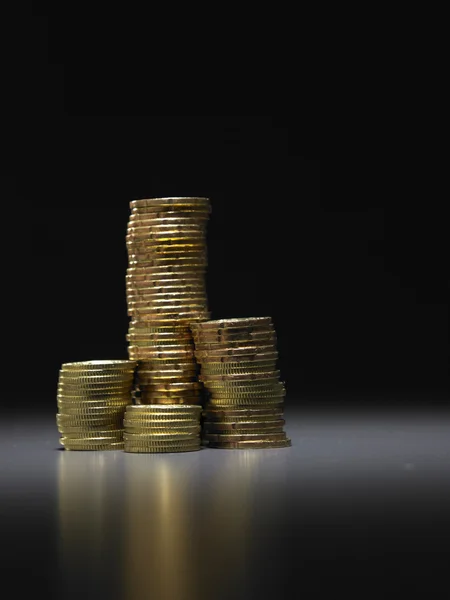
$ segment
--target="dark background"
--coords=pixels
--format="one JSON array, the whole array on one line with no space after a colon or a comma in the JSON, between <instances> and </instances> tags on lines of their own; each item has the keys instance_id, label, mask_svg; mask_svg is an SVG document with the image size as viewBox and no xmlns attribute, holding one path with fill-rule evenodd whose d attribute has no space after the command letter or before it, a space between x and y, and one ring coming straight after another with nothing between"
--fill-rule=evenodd
<instances>
[{"instance_id":1,"label":"dark background","mask_svg":"<svg viewBox=\"0 0 450 600\"><path fill-rule=\"evenodd\" d=\"M407 202L398 202L403 193L396 187L377 188L377 174L386 169L393 173L392 163L374 163L369 156L362 167L358 149L328 157L325 193L320 191L320 128L315 129L311 115L301 111L259 116L178 116L161 114L124 116L136 97L136 114L144 95L141 89L119 88L103 106L93 64L89 71L80 45L79 62L55 21L46 18L46 10L35 6L24 77L11 113L16 119L11 143L13 162L7 181L7 195L15 200L14 224L22 214L32 225L18 252L22 267L17 285L21 318L14 322L14 338L19 340L18 354L32 353L33 401L53 405L59 368L66 361L126 357L126 330L125 273L127 265L125 238L130 199L162 196L208 196L213 208L208 235L209 269L206 281L213 318L271 315L279 337L280 369L294 403L317 393L339 403L339 394L354 392L355 402L370 401L372 392L380 401L385 391L433 391L426 401L445 387L448 375L448 350L447 277L438 266L434 220L405 193ZM178 102L168 95L167 108L184 106L181 94ZM158 113L156 101L148 95L148 112ZM32 94L33 102L25 105L25 98Z\"/></svg>"}]
</instances>

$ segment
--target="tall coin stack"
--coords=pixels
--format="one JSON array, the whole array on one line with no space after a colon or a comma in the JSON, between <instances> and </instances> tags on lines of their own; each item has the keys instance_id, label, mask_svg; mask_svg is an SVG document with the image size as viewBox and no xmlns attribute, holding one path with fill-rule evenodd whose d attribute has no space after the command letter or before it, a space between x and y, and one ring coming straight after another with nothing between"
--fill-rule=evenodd
<instances>
[{"instance_id":1,"label":"tall coin stack","mask_svg":"<svg viewBox=\"0 0 450 600\"><path fill-rule=\"evenodd\" d=\"M201 405L161 405L132 405L127 407L124 420L124 451L137 453L146 452L180 452L200 450L201 442L200 433L201 429L200 425Z\"/></svg>"},{"instance_id":2,"label":"tall coin stack","mask_svg":"<svg viewBox=\"0 0 450 600\"><path fill-rule=\"evenodd\" d=\"M114 450L123 449L123 420L125 409L133 401L131 396L136 362L127 360L107 360L67 363L62 365L59 375L57 399L58 411L56 418L58 429L61 434L60 443L68 450Z\"/></svg>"},{"instance_id":3,"label":"tall coin stack","mask_svg":"<svg viewBox=\"0 0 450 600\"><path fill-rule=\"evenodd\" d=\"M203 442L211 448L262 448L291 446L291 442L284 431L283 409L285 390L283 382L279 381L280 372L275 368L278 357L276 333L270 316L250 318L229 319L191 324L195 345L195 355L201 366L201 373L199 379L203 382L208 397L208 401L203 412Z\"/></svg>"},{"instance_id":4,"label":"tall coin stack","mask_svg":"<svg viewBox=\"0 0 450 600\"><path fill-rule=\"evenodd\" d=\"M130 359L138 361L136 396L136 404L200 404L203 397L202 385L198 380L198 367L195 359L193 340L189 324L210 318L207 305L205 278L207 264L206 229L211 210L209 198L183 198L175 197L138 200L130 202L131 213L128 225L126 240L129 263L126 280L128 314L131 318L127 339L129 343L128 351Z\"/></svg>"}]
</instances>

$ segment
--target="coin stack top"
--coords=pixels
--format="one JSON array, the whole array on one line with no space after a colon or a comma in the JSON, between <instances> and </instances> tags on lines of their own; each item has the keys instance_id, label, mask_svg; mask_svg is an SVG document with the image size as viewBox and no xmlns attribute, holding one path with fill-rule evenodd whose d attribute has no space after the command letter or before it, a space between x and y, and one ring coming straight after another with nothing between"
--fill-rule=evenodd
<instances>
[{"instance_id":1,"label":"coin stack top","mask_svg":"<svg viewBox=\"0 0 450 600\"><path fill-rule=\"evenodd\" d=\"M276 332L270 317L251 317L247 318L217 320L191 324L195 345L195 355L201 366L200 380L204 384L208 399L204 412L203 439L209 447L222 448L252 448L285 447L290 445L290 441L283 429L283 406L286 390L276 366L278 357Z\"/></svg>"},{"instance_id":2,"label":"coin stack top","mask_svg":"<svg viewBox=\"0 0 450 600\"><path fill-rule=\"evenodd\" d=\"M131 393L136 362L127 360L104 360L67 363L62 365L59 375L57 398L58 412L56 416L58 430L61 434L60 443L68 450L112 450L123 449L123 417L125 409L132 401Z\"/></svg>"},{"instance_id":3,"label":"coin stack top","mask_svg":"<svg viewBox=\"0 0 450 600\"><path fill-rule=\"evenodd\" d=\"M209 198L193 197L170 197L135 200L130 203L131 213L128 224L126 240L129 262L126 279L128 313L131 319L127 336L129 358L138 361L135 402L143 404L199 404L202 399L202 385L198 380L198 367L195 359L193 339L189 324L210 318L206 294L205 275L207 265L206 228L211 208Z\"/></svg>"}]
</instances>

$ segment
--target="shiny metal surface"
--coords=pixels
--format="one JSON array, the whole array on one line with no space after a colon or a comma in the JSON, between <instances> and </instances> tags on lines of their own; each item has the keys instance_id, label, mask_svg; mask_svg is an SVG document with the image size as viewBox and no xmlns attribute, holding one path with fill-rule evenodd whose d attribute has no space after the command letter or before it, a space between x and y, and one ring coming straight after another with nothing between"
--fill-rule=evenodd
<instances>
[{"instance_id":1,"label":"shiny metal surface","mask_svg":"<svg viewBox=\"0 0 450 600\"><path fill-rule=\"evenodd\" d=\"M54 414L4 416L0 427L1 471L2 568L12 575L19 599L36 588L58 598L178 599L225 598L317 598L321 591L365 585L369 591L386 589L384 582L389 572L403 590L425 583L428 590L447 563L445 547L450 493L450 419L446 413L417 411L330 412L294 411L287 407L285 428L292 441L292 448L248 451L214 450L168 455L132 455L121 452L66 452L59 449Z\"/></svg>"}]
</instances>

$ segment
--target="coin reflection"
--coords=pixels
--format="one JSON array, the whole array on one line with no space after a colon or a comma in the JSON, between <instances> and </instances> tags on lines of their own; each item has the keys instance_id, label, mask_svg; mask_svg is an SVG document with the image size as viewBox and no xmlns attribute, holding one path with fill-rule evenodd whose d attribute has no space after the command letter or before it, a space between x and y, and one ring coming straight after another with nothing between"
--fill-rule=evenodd
<instances>
[{"instance_id":1,"label":"coin reflection","mask_svg":"<svg viewBox=\"0 0 450 600\"><path fill-rule=\"evenodd\" d=\"M120 577L122 558L122 551L119 536L121 525L121 505L119 480L120 462L116 452L72 452L60 451L58 458L58 529L60 574L64 597L86 596L87 593L106 593L120 585Z\"/></svg>"},{"instance_id":2,"label":"coin reflection","mask_svg":"<svg viewBox=\"0 0 450 600\"><path fill-rule=\"evenodd\" d=\"M149 455L127 456L125 506L125 553L126 557L125 584L125 596L132 600L143 597L143 591L149 592L149 597L186 600L199 598L201 582L201 548L199 544L198 530L202 516L201 507L196 497L201 452L194 452L189 455Z\"/></svg>"}]
</instances>

